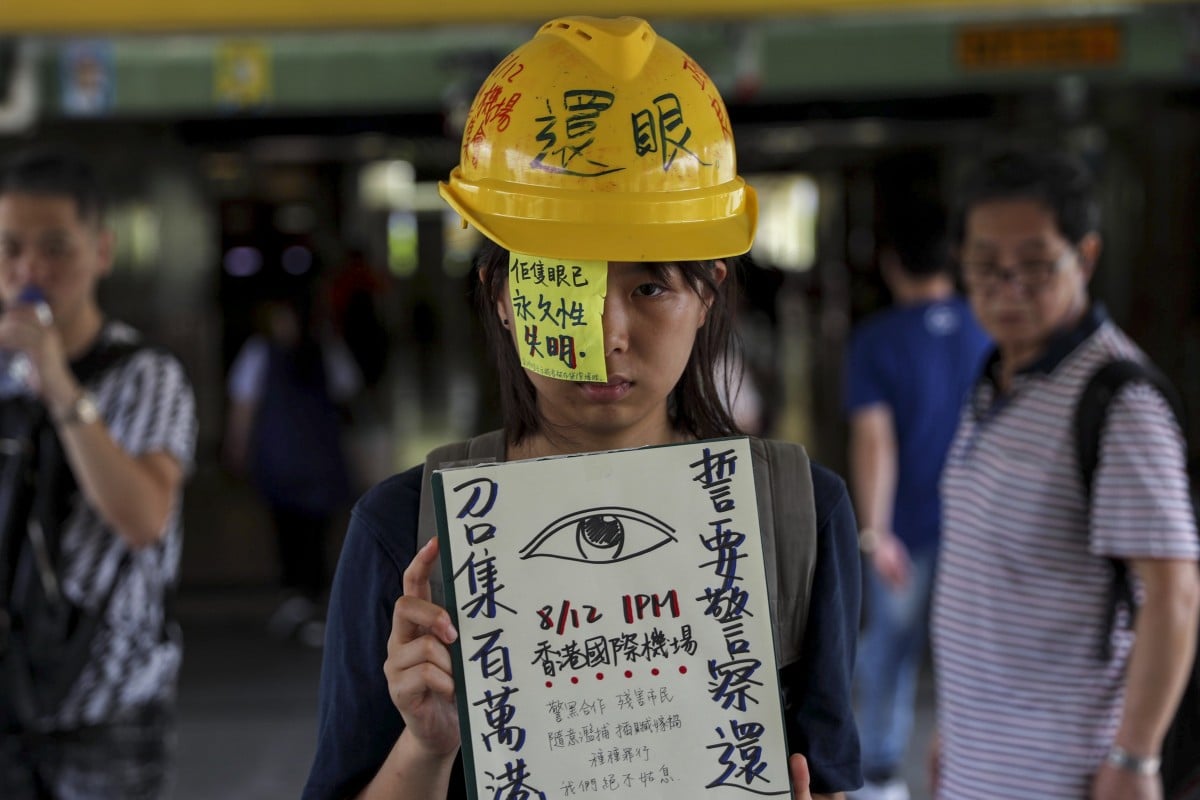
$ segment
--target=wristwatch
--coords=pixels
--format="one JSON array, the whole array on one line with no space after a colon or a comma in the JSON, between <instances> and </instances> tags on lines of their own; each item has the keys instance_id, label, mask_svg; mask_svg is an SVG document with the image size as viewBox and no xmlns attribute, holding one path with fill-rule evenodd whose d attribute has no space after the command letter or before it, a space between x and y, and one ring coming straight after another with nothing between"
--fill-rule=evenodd
<instances>
[{"instance_id":1,"label":"wristwatch","mask_svg":"<svg viewBox=\"0 0 1200 800\"><path fill-rule=\"evenodd\" d=\"M1160 769L1161 759L1157 757L1142 757L1130 753L1118 745L1112 745L1107 757L1107 763L1116 768L1141 775L1148 776L1157 775Z\"/></svg>"},{"instance_id":2,"label":"wristwatch","mask_svg":"<svg viewBox=\"0 0 1200 800\"><path fill-rule=\"evenodd\" d=\"M88 425L97 421L100 415L93 396L90 392L83 390L70 406L56 420L59 425L68 425L81 424Z\"/></svg>"}]
</instances>

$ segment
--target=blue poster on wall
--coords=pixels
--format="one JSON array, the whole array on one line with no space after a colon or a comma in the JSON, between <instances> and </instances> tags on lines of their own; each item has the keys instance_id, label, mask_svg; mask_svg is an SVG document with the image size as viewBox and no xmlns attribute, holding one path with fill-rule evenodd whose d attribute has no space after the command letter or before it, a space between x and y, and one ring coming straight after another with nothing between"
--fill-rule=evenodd
<instances>
[{"instance_id":1,"label":"blue poster on wall","mask_svg":"<svg viewBox=\"0 0 1200 800\"><path fill-rule=\"evenodd\" d=\"M61 105L64 115L79 117L107 115L113 109L116 85L112 42L105 40L76 40L66 42L61 49L60 69Z\"/></svg>"}]
</instances>

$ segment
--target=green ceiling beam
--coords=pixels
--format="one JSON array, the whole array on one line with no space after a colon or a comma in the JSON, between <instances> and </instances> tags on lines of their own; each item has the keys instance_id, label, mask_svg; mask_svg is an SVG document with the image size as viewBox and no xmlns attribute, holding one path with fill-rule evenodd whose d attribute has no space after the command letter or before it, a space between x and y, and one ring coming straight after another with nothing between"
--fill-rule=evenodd
<instances>
[{"instance_id":1,"label":"green ceiling beam","mask_svg":"<svg viewBox=\"0 0 1200 800\"><path fill-rule=\"evenodd\" d=\"M117 117L218 116L231 113L424 112L440 110L450 97L469 97L489 66L530 36L532 27L514 25L379 32L297 33L254 36L130 36L88 41L113 86L106 114ZM1054 20L1007 18L983 22L926 16L808 20L789 18L736 23L661 23L658 28L706 67L727 97L772 102L895 92L929 94L1037 84L1064 70L1040 65L972 70L960 62L956 48L967 26L1040 31ZM1061 24L1111 26L1119 33L1120 54L1109 63L1073 65L1066 70L1102 82L1140 81L1195 82L1199 77L1196 37L1189 46L1188 27L1200 24L1182 10L1163 7L1128 15L1067 18ZM43 70L44 114L62 114L62 78L78 68L79 40L45 39ZM237 59L230 54L241 54L240 76L256 75L242 91L221 90L221 77Z\"/></svg>"}]
</instances>

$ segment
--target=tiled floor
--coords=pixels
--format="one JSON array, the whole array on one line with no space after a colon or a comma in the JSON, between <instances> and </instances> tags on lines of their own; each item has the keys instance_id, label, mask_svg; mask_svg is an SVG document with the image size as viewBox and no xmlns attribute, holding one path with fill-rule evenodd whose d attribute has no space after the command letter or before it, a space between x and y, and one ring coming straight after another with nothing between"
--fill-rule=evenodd
<instances>
[{"instance_id":1,"label":"tiled floor","mask_svg":"<svg viewBox=\"0 0 1200 800\"><path fill-rule=\"evenodd\" d=\"M186 647L179 699L179 759L175 795L176 800L282 800L299 797L314 749L316 690L320 667L320 652L269 638L264 631L265 619L272 609L273 593L238 593L185 598L181 612Z\"/></svg>"}]
</instances>

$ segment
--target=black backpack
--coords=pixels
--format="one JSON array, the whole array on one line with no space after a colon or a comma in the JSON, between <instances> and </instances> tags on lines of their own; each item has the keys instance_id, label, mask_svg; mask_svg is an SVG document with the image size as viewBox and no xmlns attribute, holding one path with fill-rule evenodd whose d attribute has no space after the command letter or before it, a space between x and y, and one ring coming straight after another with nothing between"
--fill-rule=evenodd
<instances>
[{"instance_id":1,"label":"black backpack","mask_svg":"<svg viewBox=\"0 0 1200 800\"><path fill-rule=\"evenodd\" d=\"M39 401L15 397L0 404L0 728L35 730L59 708L90 658L92 643L101 627L119 577L125 573L132 557L127 550L96 608L87 610L74 604L60 591L59 533L71 510L78 488L54 428ZM71 365L77 380L87 387L145 346L135 342L114 341L102 344Z\"/></svg>"},{"instance_id":2,"label":"black backpack","mask_svg":"<svg viewBox=\"0 0 1200 800\"><path fill-rule=\"evenodd\" d=\"M1074 420L1076 452L1083 487L1089 502L1094 474L1098 462L1100 438L1109 406L1122 387L1131 382L1147 383L1160 392L1170 405L1186 439L1186 417L1182 400L1171 383L1153 365L1129 360L1115 360L1097 369L1086 384L1076 407ZM1200 800L1200 658L1194 658L1184 693L1163 742L1161 776L1166 800ZM1101 648L1105 658L1109 652L1109 635L1121 605L1131 610L1128 618L1131 626L1136 606L1127 566L1123 560L1113 559L1113 575L1108 604L1108 624Z\"/></svg>"}]
</instances>

